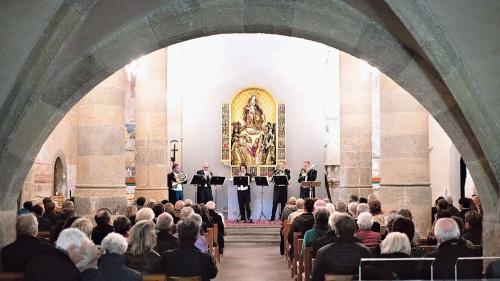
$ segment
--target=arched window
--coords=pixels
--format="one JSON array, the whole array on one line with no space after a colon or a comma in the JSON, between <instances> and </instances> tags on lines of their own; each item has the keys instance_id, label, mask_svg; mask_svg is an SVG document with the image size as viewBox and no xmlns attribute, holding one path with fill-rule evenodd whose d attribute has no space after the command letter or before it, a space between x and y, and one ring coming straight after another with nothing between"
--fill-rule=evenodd
<instances>
[{"instance_id":1,"label":"arched window","mask_svg":"<svg viewBox=\"0 0 500 281\"><path fill-rule=\"evenodd\" d=\"M66 178L64 172L64 168L62 160L58 157L55 162L54 169L53 194L54 195L64 195L65 190L66 188Z\"/></svg>"}]
</instances>

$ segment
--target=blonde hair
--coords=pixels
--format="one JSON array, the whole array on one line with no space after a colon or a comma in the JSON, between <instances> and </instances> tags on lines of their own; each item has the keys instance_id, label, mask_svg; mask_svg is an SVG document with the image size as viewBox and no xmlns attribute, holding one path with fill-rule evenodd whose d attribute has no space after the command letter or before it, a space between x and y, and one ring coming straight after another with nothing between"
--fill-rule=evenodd
<instances>
[{"instance_id":1,"label":"blonde hair","mask_svg":"<svg viewBox=\"0 0 500 281\"><path fill-rule=\"evenodd\" d=\"M192 214L194 213L194 209L192 207L188 206L187 207L183 207L181 210L180 214L180 218L185 220L186 219Z\"/></svg>"},{"instance_id":2,"label":"blonde hair","mask_svg":"<svg viewBox=\"0 0 500 281\"><path fill-rule=\"evenodd\" d=\"M138 209L137 208L135 205L131 205L127 207L124 215L129 218L134 216L134 218L136 214Z\"/></svg>"},{"instance_id":3,"label":"blonde hair","mask_svg":"<svg viewBox=\"0 0 500 281\"><path fill-rule=\"evenodd\" d=\"M403 253L410 255L411 253L411 247L410 242L407 235L399 232L390 232L386 237L381 243L380 245L381 251L382 254Z\"/></svg>"},{"instance_id":4,"label":"blonde hair","mask_svg":"<svg viewBox=\"0 0 500 281\"><path fill-rule=\"evenodd\" d=\"M132 228L130 232L129 241L129 249L128 251L131 255L138 256L145 254L151 251L156 245L156 240L157 238L155 230L155 225L152 221L148 220L143 220L136 223Z\"/></svg>"},{"instance_id":5,"label":"blonde hair","mask_svg":"<svg viewBox=\"0 0 500 281\"><path fill-rule=\"evenodd\" d=\"M72 228L76 228L80 230L84 233L90 238L92 233L93 227L92 222L87 218L79 218L73 222L71 226Z\"/></svg>"}]
</instances>

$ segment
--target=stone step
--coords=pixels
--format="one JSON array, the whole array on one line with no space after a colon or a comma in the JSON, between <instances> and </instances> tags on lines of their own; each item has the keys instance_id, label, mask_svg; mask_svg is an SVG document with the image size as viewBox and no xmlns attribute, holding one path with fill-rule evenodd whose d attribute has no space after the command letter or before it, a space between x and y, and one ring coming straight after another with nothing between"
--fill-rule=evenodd
<instances>
[{"instance_id":1,"label":"stone step","mask_svg":"<svg viewBox=\"0 0 500 281\"><path fill-rule=\"evenodd\" d=\"M270 227L226 227L225 230L226 234L253 234L257 235L262 234L275 234L279 235L280 231L280 228Z\"/></svg>"},{"instance_id":2,"label":"stone step","mask_svg":"<svg viewBox=\"0 0 500 281\"><path fill-rule=\"evenodd\" d=\"M226 232L225 241L226 244L246 246L273 245L279 245L280 239L280 226L276 227L242 226L231 226L225 228Z\"/></svg>"}]
</instances>

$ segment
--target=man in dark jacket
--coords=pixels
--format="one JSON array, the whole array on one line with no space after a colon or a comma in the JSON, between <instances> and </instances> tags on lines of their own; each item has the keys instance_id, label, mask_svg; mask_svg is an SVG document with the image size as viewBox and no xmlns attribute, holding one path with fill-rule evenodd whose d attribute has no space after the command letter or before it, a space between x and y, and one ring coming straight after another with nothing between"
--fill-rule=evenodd
<instances>
[{"instance_id":1,"label":"man in dark jacket","mask_svg":"<svg viewBox=\"0 0 500 281\"><path fill-rule=\"evenodd\" d=\"M101 275L97 270L97 262L98 258L97 249L90 241L84 233L75 228L68 228L61 232L56 242L56 248L49 251L41 253L31 259L26 268L24 275L24 280L29 281L104 281ZM91 249L90 247L94 247L95 255L88 264L89 268L82 272L75 265L84 259Z\"/></svg>"},{"instance_id":2,"label":"man in dark jacket","mask_svg":"<svg viewBox=\"0 0 500 281\"><path fill-rule=\"evenodd\" d=\"M101 248L106 254L99 259L99 264L98 271L106 281L142 281L143 279L141 273L133 269L126 266L126 259L124 255L128 246L127 241L121 234L115 233L109 233L103 240L101 244Z\"/></svg>"},{"instance_id":3,"label":"man in dark jacket","mask_svg":"<svg viewBox=\"0 0 500 281\"><path fill-rule=\"evenodd\" d=\"M216 277L218 272L216 265L210 254L204 253L197 249L194 245L200 231L200 227L194 220L183 220L178 223L177 228L180 244L179 248L167 251L163 253L162 264L163 271L167 276L184 277L201 276L203 281L208 281Z\"/></svg>"},{"instance_id":4,"label":"man in dark jacket","mask_svg":"<svg viewBox=\"0 0 500 281\"><path fill-rule=\"evenodd\" d=\"M216 206L214 202L213 201L209 201L206 205L209 211L209 214L214 224L217 224L218 230L217 244L218 248L220 254L223 254L223 251L225 246L224 239L225 227L222 215L216 212Z\"/></svg>"},{"instance_id":5,"label":"man in dark jacket","mask_svg":"<svg viewBox=\"0 0 500 281\"><path fill-rule=\"evenodd\" d=\"M96 227L93 229L91 237L93 242L97 245L100 245L102 240L110 233L114 231L113 227L111 224L111 215L109 210L104 208L98 211L94 218L96 222Z\"/></svg>"},{"instance_id":6,"label":"man in dark jacket","mask_svg":"<svg viewBox=\"0 0 500 281\"><path fill-rule=\"evenodd\" d=\"M305 232L313 228L314 222L314 217L313 213L314 209L314 199L306 199L304 205L304 213L297 217L293 222L290 229L288 236L288 241L291 246L289 254L290 257L293 257L294 249L293 244L293 236L294 232L300 232L302 237L304 236Z\"/></svg>"},{"instance_id":7,"label":"man in dark jacket","mask_svg":"<svg viewBox=\"0 0 500 281\"><path fill-rule=\"evenodd\" d=\"M16 225L17 237L14 242L4 247L2 251L2 261L3 269L7 272L24 272L27 265L31 258L40 253L50 251L53 247L49 244L42 241L37 238L38 232L38 225L37 218L32 214L26 214L18 217Z\"/></svg>"},{"instance_id":8,"label":"man in dark jacket","mask_svg":"<svg viewBox=\"0 0 500 281\"><path fill-rule=\"evenodd\" d=\"M472 202L473 201L469 198L460 198L459 200L460 208L460 212L456 215L461 218L462 218L463 221L465 221L465 215L468 211L469 212Z\"/></svg>"},{"instance_id":9,"label":"man in dark jacket","mask_svg":"<svg viewBox=\"0 0 500 281\"><path fill-rule=\"evenodd\" d=\"M179 242L177 238L172 233L173 221L173 217L168 213L164 213L158 216L156 227L158 231L157 236L157 244L155 248L156 252L160 253L177 248L179 246Z\"/></svg>"},{"instance_id":10,"label":"man in dark jacket","mask_svg":"<svg viewBox=\"0 0 500 281\"><path fill-rule=\"evenodd\" d=\"M334 229L337 237L332 243L321 248L318 252L316 258L316 263L313 269L312 276L312 281L323 281L325 274L357 274L360 261L361 258L368 258L372 257L370 250L365 246L357 241L354 236L355 230L356 228L354 219L349 214L341 214L336 217L334 225Z\"/></svg>"},{"instance_id":11,"label":"man in dark jacket","mask_svg":"<svg viewBox=\"0 0 500 281\"><path fill-rule=\"evenodd\" d=\"M432 257L436 258L434 265L434 279L455 279L455 273L454 269L458 257L466 257L479 256L474 251L467 247L465 241L460 238L460 230L455 220L448 218L440 218L435 224L434 228L436 238L438 242L438 246L437 250L427 254L426 257ZM458 264L458 278L473 279L481 277L482 270L481 261L460 261Z\"/></svg>"}]
</instances>

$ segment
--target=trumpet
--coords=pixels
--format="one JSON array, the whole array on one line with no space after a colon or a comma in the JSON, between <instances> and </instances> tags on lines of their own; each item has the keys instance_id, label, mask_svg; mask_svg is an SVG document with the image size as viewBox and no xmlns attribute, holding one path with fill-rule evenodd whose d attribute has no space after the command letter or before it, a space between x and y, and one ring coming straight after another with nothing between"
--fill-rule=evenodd
<instances>
[{"instance_id":1,"label":"trumpet","mask_svg":"<svg viewBox=\"0 0 500 281\"><path fill-rule=\"evenodd\" d=\"M179 174L175 174L175 180L177 184L181 184L187 180L187 175L183 173L177 173Z\"/></svg>"},{"instance_id":2,"label":"trumpet","mask_svg":"<svg viewBox=\"0 0 500 281\"><path fill-rule=\"evenodd\" d=\"M300 172L300 176L298 177L306 177L308 172L309 172L309 171L314 169L316 165L311 165L308 169L302 168Z\"/></svg>"}]
</instances>

